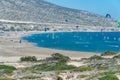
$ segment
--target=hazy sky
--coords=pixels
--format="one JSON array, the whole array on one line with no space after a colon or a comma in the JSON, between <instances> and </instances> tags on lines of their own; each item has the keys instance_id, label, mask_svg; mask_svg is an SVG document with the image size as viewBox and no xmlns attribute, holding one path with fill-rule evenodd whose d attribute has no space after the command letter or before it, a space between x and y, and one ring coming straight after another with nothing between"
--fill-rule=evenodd
<instances>
[{"instance_id":1,"label":"hazy sky","mask_svg":"<svg viewBox=\"0 0 120 80\"><path fill-rule=\"evenodd\" d=\"M77 9L82 10L86 10L87 11L96 13L102 15L106 15L107 13L111 14L112 17L120 20L120 0L45 0L51 2L52 3L56 3L54 4L60 5L66 7Z\"/></svg>"}]
</instances>

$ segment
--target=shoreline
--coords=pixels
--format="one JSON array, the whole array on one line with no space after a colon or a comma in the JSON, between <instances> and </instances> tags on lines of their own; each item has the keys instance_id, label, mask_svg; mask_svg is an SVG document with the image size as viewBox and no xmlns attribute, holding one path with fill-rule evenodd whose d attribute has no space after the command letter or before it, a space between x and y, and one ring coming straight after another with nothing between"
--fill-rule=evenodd
<instances>
[{"instance_id":1,"label":"shoreline","mask_svg":"<svg viewBox=\"0 0 120 80\"><path fill-rule=\"evenodd\" d=\"M90 52L83 52L73 51L61 50L53 49L38 47L34 45L33 44L26 41L22 41L22 43L19 43L19 41L20 41L22 37L28 36L34 34L43 33L45 32L35 31L29 32L31 31L27 32L11 32L3 33L3 35L1 39L0 40L0 60L1 58L0 62L15 62L19 60L18 58L25 56L35 56L39 59L43 59L47 57L51 56L51 54L55 53L59 53L70 57L72 59L78 59L76 60L83 58L89 57L93 55L99 55L98 53Z\"/></svg>"}]
</instances>

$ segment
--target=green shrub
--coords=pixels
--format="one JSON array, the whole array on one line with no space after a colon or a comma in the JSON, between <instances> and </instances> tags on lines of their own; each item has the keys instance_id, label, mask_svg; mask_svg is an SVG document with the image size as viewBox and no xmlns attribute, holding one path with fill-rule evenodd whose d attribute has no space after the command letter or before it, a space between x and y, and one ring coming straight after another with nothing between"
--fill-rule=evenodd
<instances>
[{"instance_id":1,"label":"green shrub","mask_svg":"<svg viewBox=\"0 0 120 80\"><path fill-rule=\"evenodd\" d=\"M101 80L120 80L113 74L110 74L106 75L103 77L98 79Z\"/></svg>"},{"instance_id":2,"label":"green shrub","mask_svg":"<svg viewBox=\"0 0 120 80\"><path fill-rule=\"evenodd\" d=\"M53 71L66 70L72 70L76 68L76 67L71 65L67 65L63 63L59 62L55 62L57 63L49 63L51 64L48 63L37 65L32 68L40 71Z\"/></svg>"},{"instance_id":3,"label":"green shrub","mask_svg":"<svg viewBox=\"0 0 120 80\"><path fill-rule=\"evenodd\" d=\"M115 71L116 72L112 71L114 72L110 71L108 72L104 72L99 74L102 75L108 75L111 74L109 75L114 74L117 72Z\"/></svg>"},{"instance_id":4,"label":"green shrub","mask_svg":"<svg viewBox=\"0 0 120 80\"><path fill-rule=\"evenodd\" d=\"M2 72L8 75L11 75L13 72L13 70L5 70Z\"/></svg>"},{"instance_id":5,"label":"green shrub","mask_svg":"<svg viewBox=\"0 0 120 80\"><path fill-rule=\"evenodd\" d=\"M24 56L26 57L21 57L20 60L23 61L29 62L33 62L37 61L37 58L34 56Z\"/></svg>"},{"instance_id":6,"label":"green shrub","mask_svg":"<svg viewBox=\"0 0 120 80\"><path fill-rule=\"evenodd\" d=\"M91 57L87 59L92 60L100 60L105 58L102 57L97 55L93 55L95 56L91 56Z\"/></svg>"},{"instance_id":7,"label":"green shrub","mask_svg":"<svg viewBox=\"0 0 120 80\"><path fill-rule=\"evenodd\" d=\"M15 69L16 71L16 68L12 66L0 65L0 70L2 70L1 74L2 73L4 74L11 75L12 74Z\"/></svg>"},{"instance_id":8,"label":"green shrub","mask_svg":"<svg viewBox=\"0 0 120 80\"><path fill-rule=\"evenodd\" d=\"M53 62L57 61L60 62L65 63L71 59L67 56L65 56L59 53L54 53L56 54L51 54L53 55L45 60Z\"/></svg>"},{"instance_id":9,"label":"green shrub","mask_svg":"<svg viewBox=\"0 0 120 80\"><path fill-rule=\"evenodd\" d=\"M117 53L110 51L106 51L102 54L100 55L103 56L115 55Z\"/></svg>"},{"instance_id":10,"label":"green shrub","mask_svg":"<svg viewBox=\"0 0 120 80\"><path fill-rule=\"evenodd\" d=\"M106 66L100 66L96 68L99 70L105 70L109 68Z\"/></svg>"},{"instance_id":11,"label":"green shrub","mask_svg":"<svg viewBox=\"0 0 120 80\"><path fill-rule=\"evenodd\" d=\"M75 71L82 71L80 72L86 71L90 71L94 69L90 67L78 67L80 68L76 68Z\"/></svg>"},{"instance_id":12,"label":"green shrub","mask_svg":"<svg viewBox=\"0 0 120 80\"><path fill-rule=\"evenodd\" d=\"M70 60L70 58L61 54L57 53L53 54L52 55L52 56L48 58L46 58L46 60L43 64L37 65L36 65L29 69L41 71L55 71L68 70L72 70L76 68L75 66L71 65L67 65L66 62Z\"/></svg>"},{"instance_id":13,"label":"green shrub","mask_svg":"<svg viewBox=\"0 0 120 80\"><path fill-rule=\"evenodd\" d=\"M80 75L80 78L84 78L88 76L89 75Z\"/></svg>"},{"instance_id":14,"label":"green shrub","mask_svg":"<svg viewBox=\"0 0 120 80\"><path fill-rule=\"evenodd\" d=\"M0 80L14 80L16 79L8 78L0 78Z\"/></svg>"},{"instance_id":15,"label":"green shrub","mask_svg":"<svg viewBox=\"0 0 120 80\"><path fill-rule=\"evenodd\" d=\"M16 68L12 66L0 65L0 69L9 70L16 70Z\"/></svg>"}]
</instances>

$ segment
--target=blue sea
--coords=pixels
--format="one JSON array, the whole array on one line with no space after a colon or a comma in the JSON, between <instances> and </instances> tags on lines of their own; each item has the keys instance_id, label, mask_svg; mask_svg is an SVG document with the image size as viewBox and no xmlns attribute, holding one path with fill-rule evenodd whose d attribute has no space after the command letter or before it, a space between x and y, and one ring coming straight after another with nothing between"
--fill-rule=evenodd
<instances>
[{"instance_id":1,"label":"blue sea","mask_svg":"<svg viewBox=\"0 0 120 80\"><path fill-rule=\"evenodd\" d=\"M34 34L30 36L23 37L22 39L26 40L31 43L34 43L36 46L40 47L49 48L63 50L77 51L88 52L93 52L102 53L108 50L116 52L119 52L120 50L120 32L56 32L54 33L46 33L38 34Z\"/></svg>"}]
</instances>

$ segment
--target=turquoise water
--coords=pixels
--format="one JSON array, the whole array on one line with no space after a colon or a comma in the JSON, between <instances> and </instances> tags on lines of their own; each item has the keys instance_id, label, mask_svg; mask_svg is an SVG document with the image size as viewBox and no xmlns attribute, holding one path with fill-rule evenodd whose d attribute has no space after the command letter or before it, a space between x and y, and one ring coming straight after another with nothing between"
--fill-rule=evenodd
<instances>
[{"instance_id":1,"label":"turquoise water","mask_svg":"<svg viewBox=\"0 0 120 80\"><path fill-rule=\"evenodd\" d=\"M30 36L23 37L23 39L28 41L29 42L33 43L37 46L47 48L57 49L64 50L76 51L91 52L96 52L101 53L105 51L109 50L113 51L118 52L120 51L120 32L60 32L56 33L48 33L38 34L34 34Z\"/></svg>"}]
</instances>

